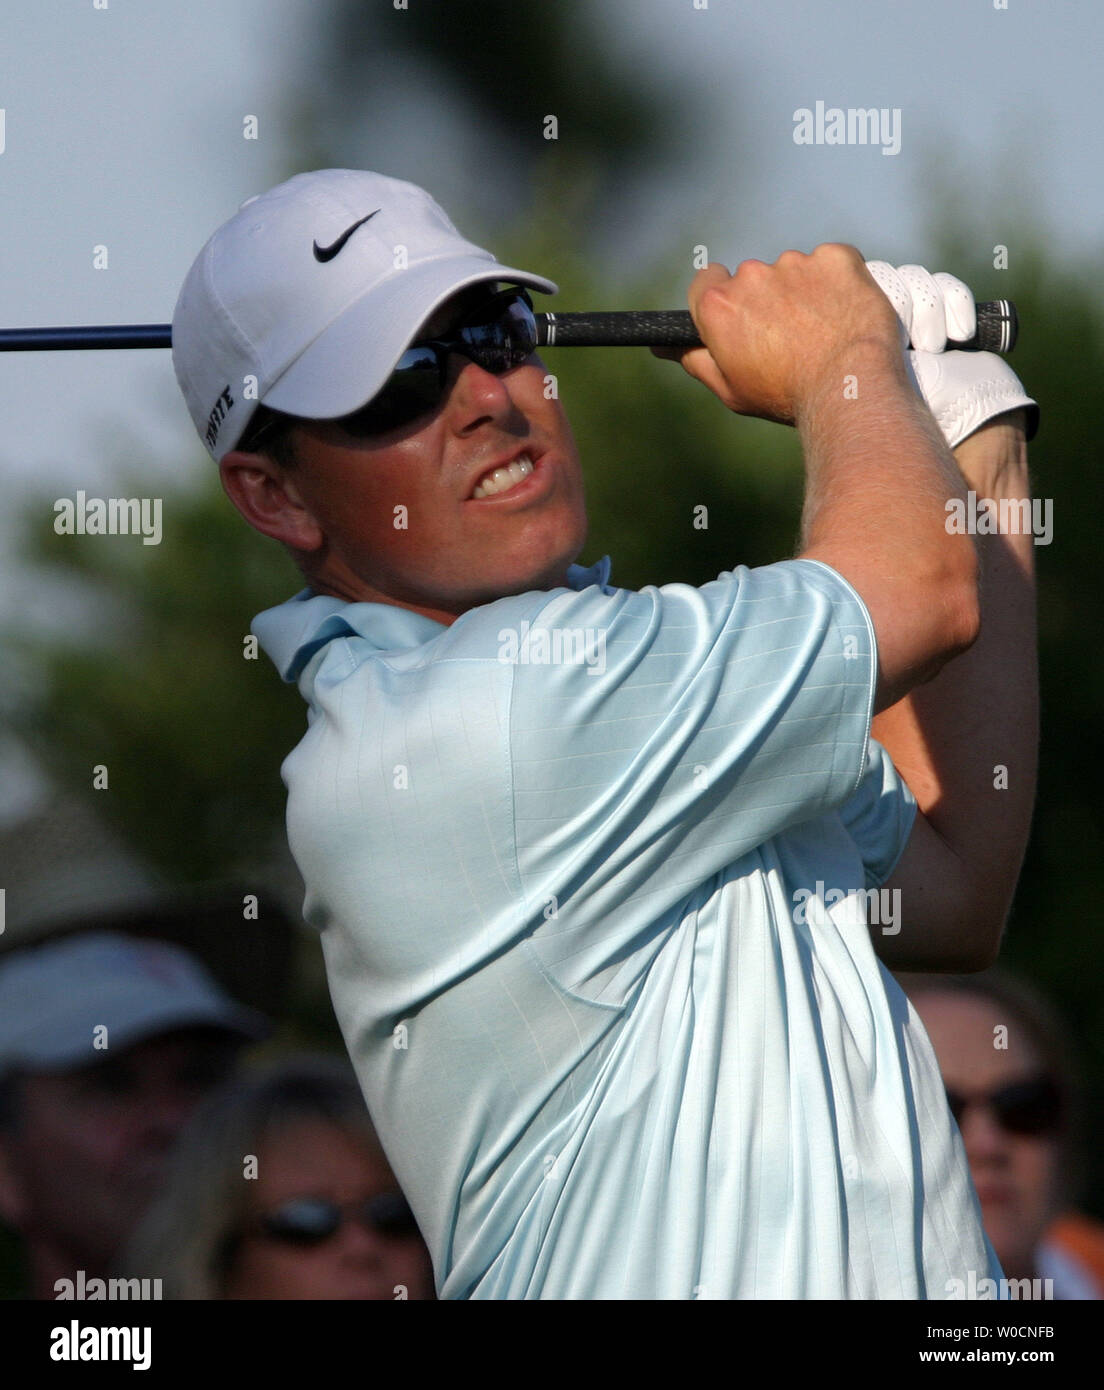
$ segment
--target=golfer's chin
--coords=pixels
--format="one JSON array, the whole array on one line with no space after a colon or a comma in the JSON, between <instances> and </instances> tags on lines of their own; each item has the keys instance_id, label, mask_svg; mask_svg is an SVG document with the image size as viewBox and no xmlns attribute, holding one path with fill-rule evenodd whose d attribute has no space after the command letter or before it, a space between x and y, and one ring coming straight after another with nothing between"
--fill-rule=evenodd
<instances>
[{"instance_id":1,"label":"golfer's chin","mask_svg":"<svg viewBox=\"0 0 1104 1390\"><path fill-rule=\"evenodd\" d=\"M578 555L581 545L559 554L542 565L533 565L531 558L522 559L515 567L508 569L500 566L496 574L488 577L487 581L467 597L464 611L506 597L536 591L547 591L568 586L568 572Z\"/></svg>"},{"instance_id":2,"label":"golfer's chin","mask_svg":"<svg viewBox=\"0 0 1104 1390\"><path fill-rule=\"evenodd\" d=\"M468 543L465 553L448 566L437 565L426 572L394 569L382 574L328 557L327 563L306 574L311 591L353 602L377 602L406 608L447 624L470 610L509 596L566 587L568 572L583 547L586 526L566 528L555 538L533 533L520 537L506 549L486 543L477 548Z\"/></svg>"},{"instance_id":3,"label":"golfer's chin","mask_svg":"<svg viewBox=\"0 0 1104 1390\"><path fill-rule=\"evenodd\" d=\"M565 517L557 517L555 525L534 526L521 542L498 556L484 602L509 595L567 587L568 572L583 550L587 534L586 514L580 508Z\"/></svg>"}]
</instances>

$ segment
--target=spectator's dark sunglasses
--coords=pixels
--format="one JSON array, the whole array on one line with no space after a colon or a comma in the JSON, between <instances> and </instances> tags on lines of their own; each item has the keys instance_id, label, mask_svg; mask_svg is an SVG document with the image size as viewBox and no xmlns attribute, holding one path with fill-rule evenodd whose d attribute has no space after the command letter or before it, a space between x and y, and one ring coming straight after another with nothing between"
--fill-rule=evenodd
<instances>
[{"instance_id":1,"label":"spectator's dark sunglasses","mask_svg":"<svg viewBox=\"0 0 1104 1390\"><path fill-rule=\"evenodd\" d=\"M989 1107L1004 1130L1013 1135L1037 1137L1054 1133L1062 1126L1062 1100L1059 1088L1051 1078L1045 1076L1011 1084L990 1092L965 1096L949 1088L946 1092L952 1115L959 1126L967 1106L982 1103Z\"/></svg>"},{"instance_id":2,"label":"spectator's dark sunglasses","mask_svg":"<svg viewBox=\"0 0 1104 1390\"><path fill-rule=\"evenodd\" d=\"M536 321L529 295L525 290L513 287L488 296L464 316L447 336L415 343L403 353L385 385L369 403L335 422L344 432L359 439L392 431L437 408L446 393L448 356L455 353L466 357L496 376L524 363L537 347Z\"/></svg>"},{"instance_id":3,"label":"spectator's dark sunglasses","mask_svg":"<svg viewBox=\"0 0 1104 1390\"><path fill-rule=\"evenodd\" d=\"M398 1193L383 1193L374 1197L344 1204L326 1198L306 1197L291 1199L261 1217L257 1225L258 1232L272 1240L304 1247L318 1245L334 1236L347 1220L358 1220L364 1228L386 1237L403 1238L418 1235L418 1229L411 1211L404 1197Z\"/></svg>"}]
</instances>

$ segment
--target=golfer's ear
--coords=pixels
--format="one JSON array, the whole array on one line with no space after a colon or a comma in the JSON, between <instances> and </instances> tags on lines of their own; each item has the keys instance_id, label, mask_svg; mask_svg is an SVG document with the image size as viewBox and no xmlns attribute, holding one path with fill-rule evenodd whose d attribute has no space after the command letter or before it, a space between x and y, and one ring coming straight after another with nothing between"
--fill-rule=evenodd
<instances>
[{"instance_id":1,"label":"golfer's ear","mask_svg":"<svg viewBox=\"0 0 1104 1390\"><path fill-rule=\"evenodd\" d=\"M325 539L322 530L305 504L293 479L264 454L234 450L224 456L219 464L222 486L235 507L253 528L298 550L310 552L320 548Z\"/></svg>"}]
</instances>

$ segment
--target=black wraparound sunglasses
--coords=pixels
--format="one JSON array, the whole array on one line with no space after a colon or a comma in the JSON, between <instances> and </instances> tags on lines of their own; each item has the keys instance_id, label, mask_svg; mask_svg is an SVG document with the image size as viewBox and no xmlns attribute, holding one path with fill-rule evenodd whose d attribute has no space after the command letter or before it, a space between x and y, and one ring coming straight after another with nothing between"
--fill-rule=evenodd
<instances>
[{"instance_id":1,"label":"black wraparound sunglasses","mask_svg":"<svg viewBox=\"0 0 1104 1390\"><path fill-rule=\"evenodd\" d=\"M537 327L531 299L524 289L512 287L485 296L476 306L467 312L447 335L415 343L404 351L384 386L366 405L331 422L352 438L365 439L391 432L438 408L447 391L448 356L458 353L498 376L524 363L537 349ZM293 418L268 410L239 447L252 452L262 446L268 433Z\"/></svg>"},{"instance_id":2,"label":"black wraparound sunglasses","mask_svg":"<svg viewBox=\"0 0 1104 1390\"><path fill-rule=\"evenodd\" d=\"M960 1125L967 1106L980 1103L987 1105L1005 1131L1015 1135L1036 1137L1056 1132L1062 1124L1062 1099L1060 1089L1050 1077L1044 1076L1018 1082L987 1093L966 1096L950 1088L945 1091L954 1120Z\"/></svg>"},{"instance_id":3,"label":"black wraparound sunglasses","mask_svg":"<svg viewBox=\"0 0 1104 1390\"><path fill-rule=\"evenodd\" d=\"M466 357L497 376L525 362L537 346L536 321L528 292L515 287L488 296L446 336L414 344L403 353L383 389L364 406L336 422L345 433L361 438L394 430L437 408L445 394L449 355L455 353Z\"/></svg>"},{"instance_id":4,"label":"black wraparound sunglasses","mask_svg":"<svg viewBox=\"0 0 1104 1390\"><path fill-rule=\"evenodd\" d=\"M328 1198L310 1196L291 1199L258 1219L254 1228L255 1233L281 1243L306 1247L320 1244L331 1238L349 1220L356 1220L366 1229L391 1238L404 1238L418 1235L417 1225L406 1199L399 1193L383 1193L368 1199L342 1204Z\"/></svg>"}]
</instances>

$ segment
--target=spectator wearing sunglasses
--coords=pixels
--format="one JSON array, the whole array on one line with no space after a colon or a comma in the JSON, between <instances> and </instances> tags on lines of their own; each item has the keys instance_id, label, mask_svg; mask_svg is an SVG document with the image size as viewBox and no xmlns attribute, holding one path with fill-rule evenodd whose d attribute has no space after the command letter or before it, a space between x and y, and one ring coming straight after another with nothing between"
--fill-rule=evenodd
<instances>
[{"instance_id":1,"label":"spectator wearing sunglasses","mask_svg":"<svg viewBox=\"0 0 1104 1390\"><path fill-rule=\"evenodd\" d=\"M442 1299L939 1298L949 1275L999 1270L980 1224L963 1151L949 1114L919 1142L919 1116L943 1101L935 1063L886 968L978 968L993 959L1031 816L1030 772L995 804L978 769L998 757L967 720L983 699L1005 763L1032 767L1031 537L995 537L987 633L975 655L980 607L974 539L947 531L945 501L975 479L980 495L1023 491L1027 396L999 359L934 358L952 325L969 337L972 295L915 267L889 276L899 316L853 247L699 272L688 298L712 347L687 353L682 364L728 408L801 427L809 480L805 549L797 559L723 573L707 585L617 588L608 561L578 565L587 530L581 462L563 406L538 356L529 293L556 287L466 241L423 189L373 173L326 169L300 175L250 201L207 242L186 278L173 316L173 361L194 421L245 521L292 552L308 587L252 623L263 648L310 706L306 734L284 761L290 844L307 886L305 917L320 930L336 1015L385 1147L432 1251ZM900 331L909 316L930 380L954 381L938 422L910 379ZM872 929L856 896L885 886L907 912L893 935ZM934 732L901 700L940 673ZM632 419L625 421L624 498L634 505ZM886 720L887 747L870 737L873 710Z\"/></svg>"},{"instance_id":2,"label":"spectator wearing sunglasses","mask_svg":"<svg viewBox=\"0 0 1104 1390\"><path fill-rule=\"evenodd\" d=\"M1082 1104L1072 1042L1054 1012L1034 989L1004 972L993 970L972 976L901 975L901 980L927 1031L940 1065L950 1110L961 1131L986 1229L1008 1280L1050 1280L1055 1299L1098 1299L1104 1295L1100 1274L1102 1229L1073 1210L1083 1179Z\"/></svg>"},{"instance_id":3,"label":"spectator wearing sunglasses","mask_svg":"<svg viewBox=\"0 0 1104 1390\"><path fill-rule=\"evenodd\" d=\"M163 1298L258 1300L425 1300L434 1298L431 1265L415 1221L382 1152L357 1085L346 1064L334 1058L307 1054L277 1061L220 1089L196 1112L173 1155L166 1189L133 1239L123 1262L127 1271L163 1278Z\"/></svg>"}]
</instances>

